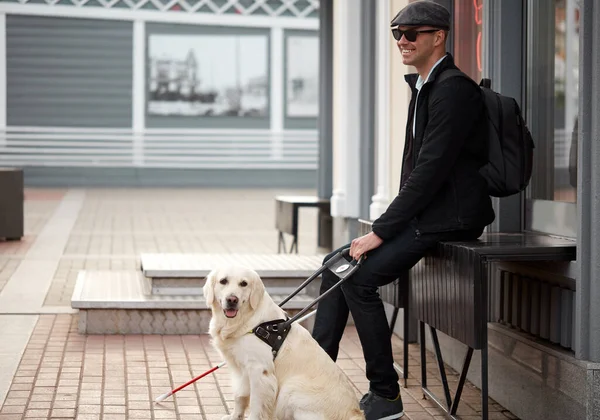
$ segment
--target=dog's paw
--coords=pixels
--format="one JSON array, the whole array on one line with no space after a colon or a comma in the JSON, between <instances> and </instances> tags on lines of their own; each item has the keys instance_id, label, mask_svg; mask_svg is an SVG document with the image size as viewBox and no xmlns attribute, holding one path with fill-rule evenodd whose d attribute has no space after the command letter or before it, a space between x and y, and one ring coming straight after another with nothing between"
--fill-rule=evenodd
<instances>
[{"instance_id":1,"label":"dog's paw","mask_svg":"<svg viewBox=\"0 0 600 420\"><path fill-rule=\"evenodd\" d=\"M243 420L243 416L235 416L232 414L228 415L223 416L221 420Z\"/></svg>"}]
</instances>

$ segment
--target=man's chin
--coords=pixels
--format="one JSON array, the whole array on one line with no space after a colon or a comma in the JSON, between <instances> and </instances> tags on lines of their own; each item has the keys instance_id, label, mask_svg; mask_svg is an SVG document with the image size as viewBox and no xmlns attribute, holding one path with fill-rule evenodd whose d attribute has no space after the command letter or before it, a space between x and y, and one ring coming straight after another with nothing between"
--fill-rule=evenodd
<instances>
[{"instance_id":1,"label":"man's chin","mask_svg":"<svg viewBox=\"0 0 600 420\"><path fill-rule=\"evenodd\" d=\"M226 317L230 319L234 318L237 316L238 312L238 310L236 309L224 309L223 311Z\"/></svg>"},{"instance_id":2,"label":"man's chin","mask_svg":"<svg viewBox=\"0 0 600 420\"><path fill-rule=\"evenodd\" d=\"M406 57L402 56L402 60L403 64L408 66L412 66L414 61L411 57Z\"/></svg>"}]
</instances>

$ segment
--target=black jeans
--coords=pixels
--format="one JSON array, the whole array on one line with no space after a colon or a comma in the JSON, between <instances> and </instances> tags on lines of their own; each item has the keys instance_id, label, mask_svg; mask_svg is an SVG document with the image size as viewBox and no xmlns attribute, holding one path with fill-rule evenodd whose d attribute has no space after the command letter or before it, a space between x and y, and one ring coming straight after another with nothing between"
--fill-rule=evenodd
<instances>
[{"instance_id":1,"label":"black jeans","mask_svg":"<svg viewBox=\"0 0 600 420\"><path fill-rule=\"evenodd\" d=\"M484 229L435 233L420 233L412 223L398 236L383 242L379 247L369 252L361 267L341 287L319 302L313 332L313 337L335 362L337 358L340 341L347 323L349 311L352 315L363 350L366 366L366 376L370 383L370 391L386 398L396 398L399 393L398 376L393 366L393 357L390 336L390 331L383 304L378 292L378 287L389 284L415 265L431 247L440 241L477 239ZM333 286L340 279L327 269L322 274L321 294ZM347 246L347 245L325 256L325 261Z\"/></svg>"}]
</instances>

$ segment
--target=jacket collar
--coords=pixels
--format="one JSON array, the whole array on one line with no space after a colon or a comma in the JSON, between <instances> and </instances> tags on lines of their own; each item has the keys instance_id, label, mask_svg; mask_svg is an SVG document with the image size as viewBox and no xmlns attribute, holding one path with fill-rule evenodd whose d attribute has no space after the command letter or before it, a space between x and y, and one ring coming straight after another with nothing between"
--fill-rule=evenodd
<instances>
[{"instance_id":1,"label":"jacket collar","mask_svg":"<svg viewBox=\"0 0 600 420\"><path fill-rule=\"evenodd\" d=\"M428 81L424 84L427 84L433 82L441 72L449 68L456 68L453 57L450 53L446 53L445 59L434 69L430 76ZM416 89L416 83L419 76L418 72L404 75L406 81L413 90Z\"/></svg>"}]
</instances>

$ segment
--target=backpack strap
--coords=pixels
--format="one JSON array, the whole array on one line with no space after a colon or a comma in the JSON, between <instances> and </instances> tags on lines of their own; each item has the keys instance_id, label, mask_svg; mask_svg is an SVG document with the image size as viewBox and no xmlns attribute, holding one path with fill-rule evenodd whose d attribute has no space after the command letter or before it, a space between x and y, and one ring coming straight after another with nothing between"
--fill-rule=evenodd
<instances>
[{"instance_id":1,"label":"backpack strap","mask_svg":"<svg viewBox=\"0 0 600 420\"><path fill-rule=\"evenodd\" d=\"M442 82L450 78L455 77L464 77L470 79L466 74L457 69L449 69L444 71L435 79L434 83L437 84Z\"/></svg>"},{"instance_id":2,"label":"backpack strap","mask_svg":"<svg viewBox=\"0 0 600 420\"><path fill-rule=\"evenodd\" d=\"M434 84L440 83L452 77L462 77L468 79L479 87L488 88L486 89L491 89L491 80L487 78L483 78L478 85L474 80L467 75L461 71L457 69L449 69L444 71L438 76L434 82Z\"/></svg>"}]
</instances>

